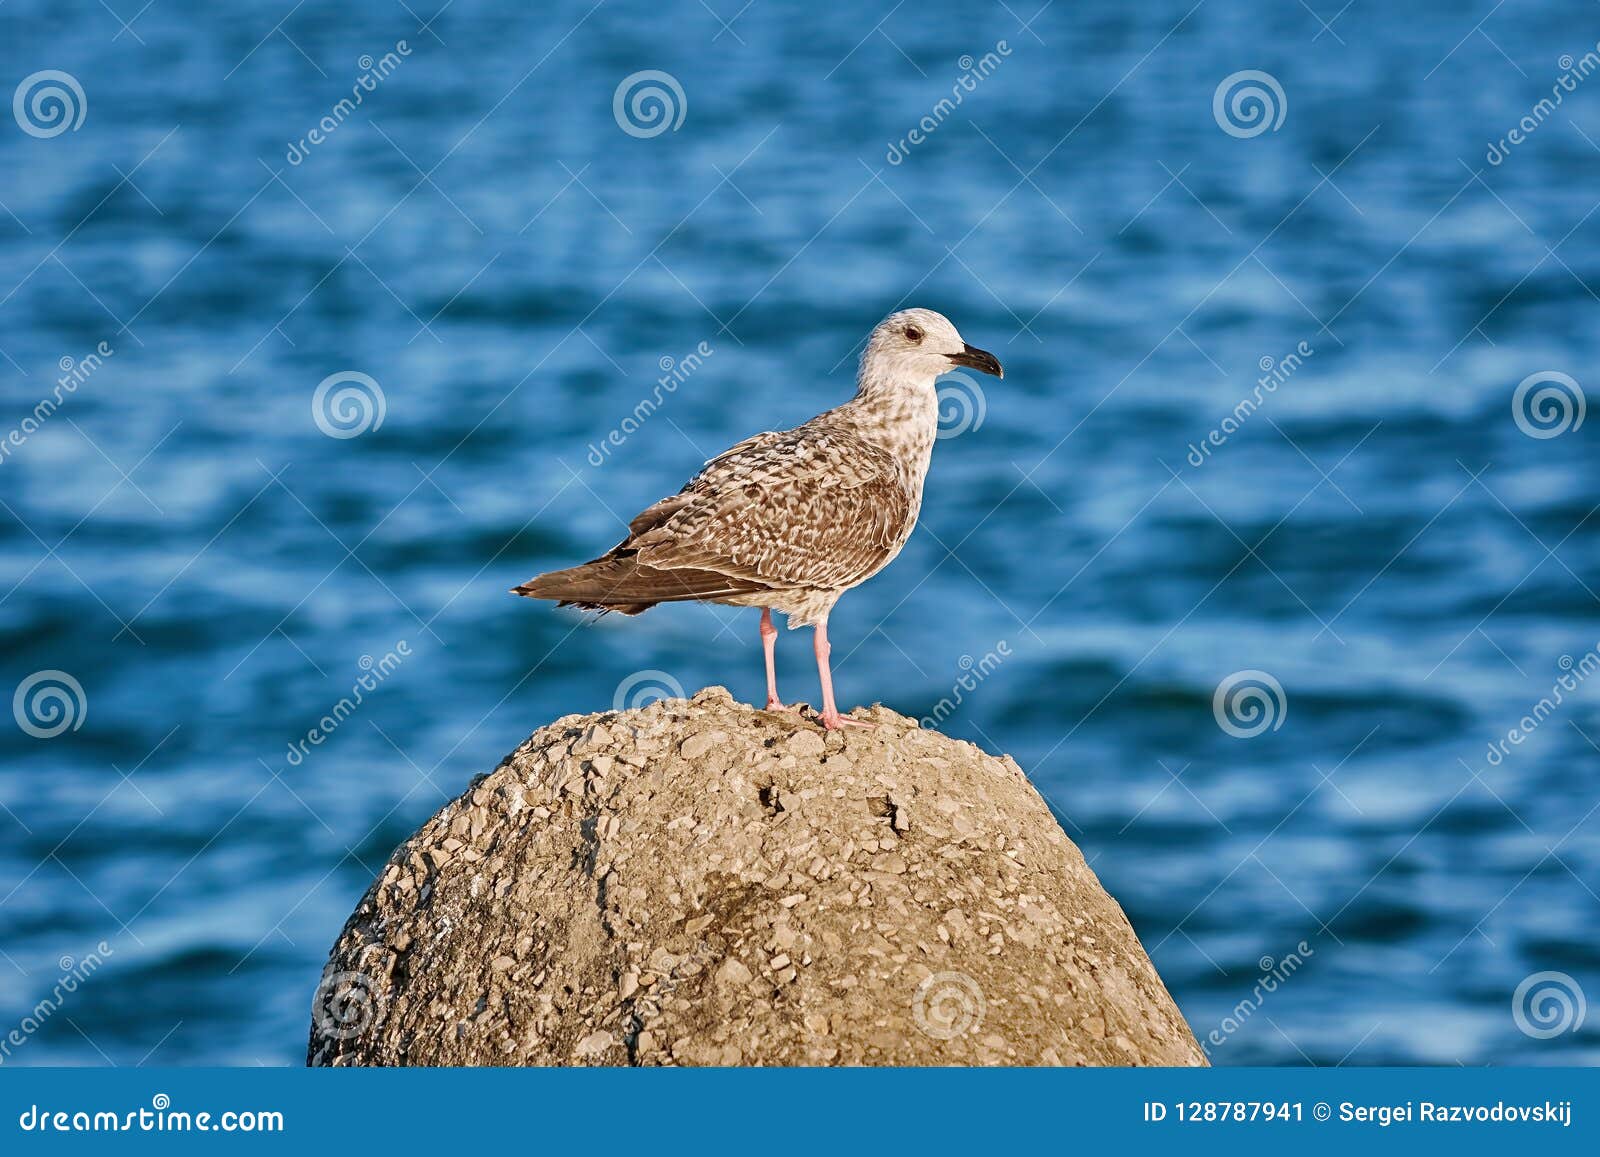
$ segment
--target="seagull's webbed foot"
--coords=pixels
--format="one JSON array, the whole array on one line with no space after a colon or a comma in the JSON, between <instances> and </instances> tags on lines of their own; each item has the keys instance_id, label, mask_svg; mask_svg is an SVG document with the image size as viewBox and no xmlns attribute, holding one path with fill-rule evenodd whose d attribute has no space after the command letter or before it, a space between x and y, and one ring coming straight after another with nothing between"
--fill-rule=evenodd
<instances>
[{"instance_id":1,"label":"seagull's webbed foot","mask_svg":"<svg viewBox=\"0 0 1600 1157\"><path fill-rule=\"evenodd\" d=\"M832 731L853 727L870 729L875 725L868 721L857 720L841 714L836 710L823 712L817 717L826 729Z\"/></svg>"}]
</instances>

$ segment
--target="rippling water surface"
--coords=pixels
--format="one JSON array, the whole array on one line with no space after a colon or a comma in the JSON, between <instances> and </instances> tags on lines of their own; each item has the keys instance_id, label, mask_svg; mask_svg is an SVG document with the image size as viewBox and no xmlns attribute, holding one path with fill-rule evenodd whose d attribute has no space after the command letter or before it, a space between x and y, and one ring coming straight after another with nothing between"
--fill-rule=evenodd
<instances>
[{"instance_id":1,"label":"rippling water surface","mask_svg":"<svg viewBox=\"0 0 1600 1157\"><path fill-rule=\"evenodd\" d=\"M298 1063L324 952L379 864L423 819L545 720L609 705L629 677L762 693L755 612L691 606L593 626L505 593L525 576L605 550L630 515L746 433L796 423L847 396L858 341L900 304L936 307L1007 364L1004 382L953 380L919 530L895 566L842 601L832 621L841 696L924 717L948 697L944 730L1019 758L1120 902L1216 1063L1568 1063L1600 1060L1600 1030L1515 990L1537 972L1600 1001L1600 690L1587 681L1600 635L1599 421L1576 410L1600 345L1600 82L1583 71L1600 33L1595 5L1383 7L1244 3L851 6L448 3L152 5L11 1L0 12L0 89L55 69L82 89L81 125L0 116L0 441L0 685L31 687L0 738L0 1031L9 1031L92 953L104 964L5 1057L6 1063ZM613 105L619 82L644 69L671 75L673 110ZM789 695L816 696L806 639L782 637L779 669ZM364 677L363 703L319 745L306 735ZM1270 105L1215 103L1219 83L1245 69Z\"/></svg>"}]
</instances>

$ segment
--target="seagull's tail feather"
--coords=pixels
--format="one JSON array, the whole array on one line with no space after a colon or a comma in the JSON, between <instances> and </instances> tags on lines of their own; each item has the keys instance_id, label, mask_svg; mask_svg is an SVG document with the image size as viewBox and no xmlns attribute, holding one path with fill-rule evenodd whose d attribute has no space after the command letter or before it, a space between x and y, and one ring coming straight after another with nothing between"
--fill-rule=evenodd
<instances>
[{"instance_id":1,"label":"seagull's tail feather","mask_svg":"<svg viewBox=\"0 0 1600 1157\"><path fill-rule=\"evenodd\" d=\"M533 598L558 600L558 605L572 605L583 609L637 615L661 602L710 601L763 590L762 584L708 570L656 568L639 563L630 551L628 555L609 555L582 565L537 576L511 590L515 594Z\"/></svg>"}]
</instances>

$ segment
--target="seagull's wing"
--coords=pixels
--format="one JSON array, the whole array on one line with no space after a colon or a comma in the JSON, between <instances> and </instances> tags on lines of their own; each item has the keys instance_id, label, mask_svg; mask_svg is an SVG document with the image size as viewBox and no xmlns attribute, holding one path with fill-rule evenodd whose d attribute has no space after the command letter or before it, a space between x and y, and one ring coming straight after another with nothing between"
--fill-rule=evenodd
<instances>
[{"instance_id":1,"label":"seagull's wing","mask_svg":"<svg viewBox=\"0 0 1600 1157\"><path fill-rule=\"evenodd\" d=\"M915 515L915 504L892 453L842 428L815 420L791 431L759 434L712 459L679 494L655 504L635 519L625 548L637 552L637 561L655 569L709 572L773 588L840 589L864 580L892 559Z\"/></svg>"}]
</instances>

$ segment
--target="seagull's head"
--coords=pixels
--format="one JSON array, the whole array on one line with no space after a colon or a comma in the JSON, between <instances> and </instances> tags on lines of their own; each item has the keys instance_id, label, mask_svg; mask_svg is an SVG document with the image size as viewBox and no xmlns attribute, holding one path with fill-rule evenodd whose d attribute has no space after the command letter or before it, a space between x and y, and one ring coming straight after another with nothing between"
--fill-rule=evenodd
<instances>
[{"instance_id":1,"label":"seagull's head","mask_svg":"<svg viewBox=\"0 0 1600 1157\"><path fill-rule=\"evenodd\" d=\"M880 322L872 332L862 355L861 374L862 378L887 378L931 383L936 378L955 369L965 367L998 377L1004 376L1001 364L992 354L966 343L952 323L943 314L927 309L913 308L893 313Z\"/></svg>"}]
</instances>

